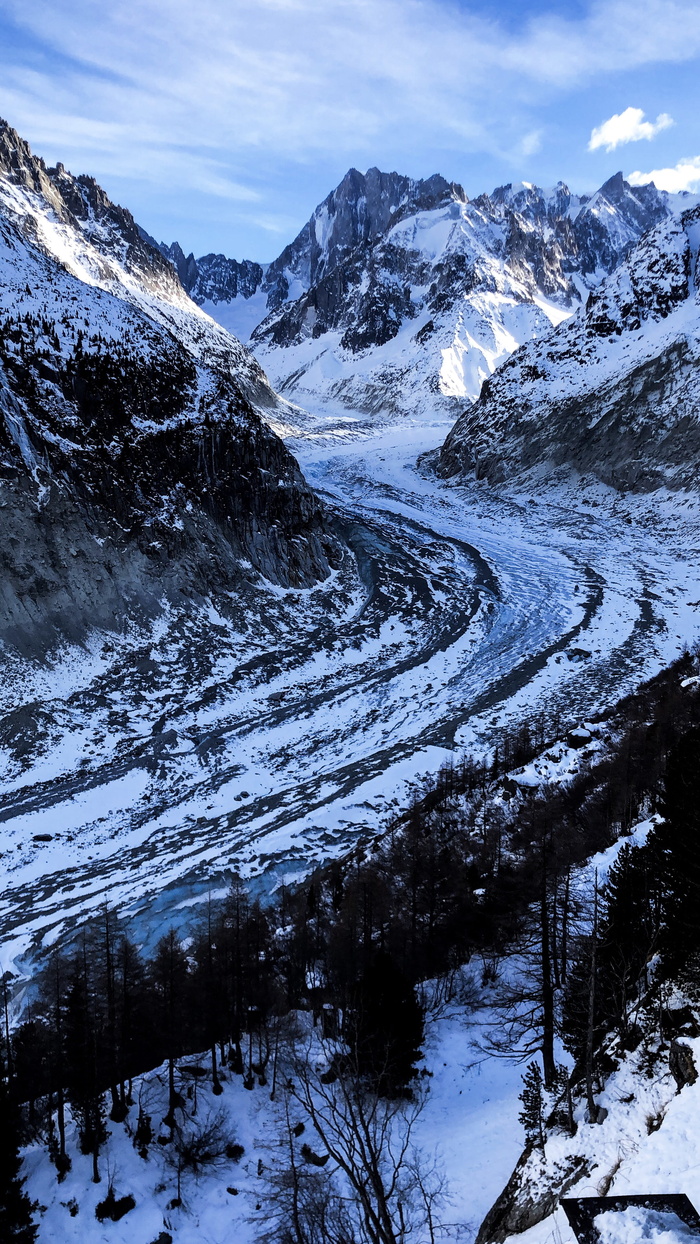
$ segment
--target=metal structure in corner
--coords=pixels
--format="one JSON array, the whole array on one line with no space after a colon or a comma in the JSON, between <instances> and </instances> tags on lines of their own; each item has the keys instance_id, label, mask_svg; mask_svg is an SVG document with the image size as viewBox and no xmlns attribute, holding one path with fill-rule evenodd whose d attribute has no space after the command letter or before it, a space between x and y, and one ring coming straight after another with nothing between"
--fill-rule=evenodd
<instances>
[{"instance_id":1,"label":"metal structure in corner","mask_svg":"<svg viewBox=\"0 0 700 1244\"><path fill-rule=\"evenodd\" d=\"M600 1236L595 1224L595 1220L599 1214L609 1211L622 1211L632 1206L664 1213L674 1213L700 1239L700 1216L687 1196L683 1194L662 1195L648 1195L574 1198L562 1198L561 1203L579 1244L600 1244Z\"/></svg>"}]
</instances>

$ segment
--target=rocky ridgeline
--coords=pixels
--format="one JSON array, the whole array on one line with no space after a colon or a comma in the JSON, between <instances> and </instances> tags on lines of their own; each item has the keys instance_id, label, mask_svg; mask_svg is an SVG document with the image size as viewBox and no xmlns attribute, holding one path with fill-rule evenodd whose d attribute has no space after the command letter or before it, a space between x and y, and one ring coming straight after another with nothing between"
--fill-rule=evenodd
<instances>
[{"instance_id":1,"label":"rocky ridgeline","mask_svg":"<svg viewBox=\"0 0 700 1244\"><path fill-rule=\"evenodd\" d=\"M111 259L142 284L150 293L182 300L183 291L169 264L153 241L139 228L128 210L112 203L93 177L83 175L75 177L59 162L55 168L47 167L44 161L32 153L30 147L10 125L0 119L0 177L6 186L27 191L50 212L54 220L93 243L96 252L103 257L102 277L109 280L114 272L107 262ZM27 222L27 234L41 245L41 233L36 219L33 224L28 220L29 202L14 198L15 216L23 216Z\"/></svg>"},{"instance_id":2,"label":"rocky ridgeline","mask_svg":"<svg viewBox=\"0 0 700 1244\"><path fill-rule=\"evenodd\" d=\"M313 214L296 239L268 266L232 260L222 255L185 256L178 244L163 248L192 297L233 329L253 297L259 321L249 340L280 390L303 402L312 393L367 410L412 410L433 403L456 415L455 400L476 399L484 379L523 341L540 338L578 307L582 295L610 273L641 235L673 212L674 202L653 186L632 187L617 173L594 196L574 196L562 182L548 192L526 183L505 186L470 201L460 186L437 175L421 182L371 168L365 176L353 169Z\"/></svg>"},{"instance_id":3,"label":"rocky ridgeline","mask_svg":"<svg viewBox=\"0 0 700 1244\"><path fill-rule=\"evenodd\" d=\"M128 620L156 616L166 602L187 607L215 597L218 609L230 614L253 602L260 577L284 586L306 587L326 577L341 555L318 500L307 486L293 458L251 405L247 384L257 364L236 374L234 361L248 353L216 325L211 349L187 325L208 322L187 298L169 264L140 234L129 213L113 206L93 181L46 169L7 126L2 130L0 166L0 524L3 571L0 595L0 638L29 654L39 654L62 638L81 639L92 626L119 628ZM72 269L104 259L109 266L104 288L80 279ZM180 301L176 330L163 324L163 289L170 283ZM62 241L72 246L67 264L60 263L51 250L52 230L60 224ZM84 241L91 230L99 234L100 251Z\"/></svg>"},{"instance_id":4,"label":"rocky ridgeline","mask_svg":"<svg viewBox=\"0 0 700 1244\"><path fill-rule=\"evenodd\" d=\"M52 169L32 153L27 143L5 122L0 120L0 214L15 225L25 238L82 281L111 292L136 306L178 338L189 352L205 364L227 372L235 386L265 415L278 412L280 403L259 363L238 341L202 311L188 295L172 265L154 240L137 224L128 210L112 203L92 177L71 175L60 163Z\"/></svg>"},{"instance_id":5,"label":"rocky ridgeline","mask_svg":"<svg viewBox=\"0 0 700 1244\"><path fill-rule=\"evenodd\" d=\"M447 478L475 476L496 483L516 478L529 471L540 477L559 467L592 473L618 489L645 491L665 485L671 488L696 487L700 444L700 298L696 270L700 222L700 208L695 207L678 218L667 218L637 244L628 257L589 297L584 308L543 342L527 344L517 351L484 386L479 401L459 418L439 455L439 469Z\"/></svg>"}]
</instances>

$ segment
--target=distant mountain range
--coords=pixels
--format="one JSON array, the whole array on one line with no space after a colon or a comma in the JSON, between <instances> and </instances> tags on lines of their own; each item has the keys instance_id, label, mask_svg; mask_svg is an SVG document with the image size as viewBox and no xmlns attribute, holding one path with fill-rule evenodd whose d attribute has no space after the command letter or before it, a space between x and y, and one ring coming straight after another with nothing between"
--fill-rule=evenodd
<instances>
[{"instance_id":1,"label":"distant mountain range","mask_svg":"<svg viewBox=\"0 0 700 1244\"><path fill-rule=\"evenodd\" d=\"M617 489L643 491L659 488L697 488L700 457L700 293L698 259L700 240L700 206L665 220L641 239L615 271L600 284L576 317L563 324L544 341L521 347L483 387L478 401L456 423L440 453L440 469L448 478L475 476L497 482L530 472L540 478L560 466L593 473Z\"/></svg>"},{"instance_id":2,"label":"distant mountain range","mask_svg":"<svg viewBox=\"0 0 700 1244\"><path fill-rule=\"evenodd\" d=\"M547 191L526 183L504 186L470 201L460 186L437 175L421 182L372 168L364 175L353 169L315 211L295 240L268 266L217 255L185 256L179 244L160 245L194 302L249 344L279 392L303 405L319 399L370 413L421 415L430 410L455 415L479 394L484 381L521 344L541 338L573 313L646 231L697 201L692 195L669 195L651 185L632 187L617 173L592 196L576 196L562 183Z\"/></svg>"}]
</instances>

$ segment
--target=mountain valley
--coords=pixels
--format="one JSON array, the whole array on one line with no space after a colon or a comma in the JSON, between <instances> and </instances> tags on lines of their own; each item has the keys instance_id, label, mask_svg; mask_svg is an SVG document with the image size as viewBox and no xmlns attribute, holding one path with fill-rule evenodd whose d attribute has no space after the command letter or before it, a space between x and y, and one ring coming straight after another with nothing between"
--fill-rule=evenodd
<instances>
[{"instance_id":1,"label":"mountain valley","mask_svg":"<svg viewBox=\"0 0 700 1244\"><path fill-rule=\"evenodd\" d=\"M319 1076L310 1096L342 1091L350 1058L344 1046L364 972L379 971L388 997L400 981L423 1012L417 1155L442 1145L456 1207L448 1226L413 1238L574 1243L558 1199L571 1186L619 1187L657 1150L644 1110L682 1134L693 1080L676 1101L659 1009L698 1007L683 974L654 978L656 941L620 1007L596 1018L597 1051L611 1049L613 1023L640 1027L638 1046L619 1044L614 1069L599 1055L596 1084L567 1046L566 944L582 973L597 933L590 912L616 863L663 826L664 764L697 724L700 519L698 198L611 178L591 197L520 183L468 200L458 183L352 169L273 264L185 254L179 244L158 244L90 178L46 166L10 126L0 122L0 774L0 936L9 1050L24 1078L39 1048L43 1079L26 1121L25 1167L43 1244L59 1239L144 1244L215 1244L262 1239L290 1186L280 1152L307 1131L298 1168L336 1190L338 1166L311 1106L302 1114L298 1042ZM557 1034L542 1037L539 1000L532 1031L507 1064L494 1034L521 1020L503 1000L514 980L532 980L532 944L550 945L556 961ZM43 1030L73 1024L85 973L98 1082L71 1114L50 1075L64 1064ZM546 1048L557 1063L519 1161L522 1065ZM115 970L114 947L134 947L133 985L155 1009L137 1035L151 1062L115 1035L117 1009L127 1031L128 955ZM183 1165L182 1137L205 1123L226 1143L209 1166ZM404 1084L389 1100L388 1148L414 1090ZM363 1238L309 1229L292 1244L343 1244ZM112 1101L107 1132L84 1121L104 1092ZM419 934L400 923L426 887ZM669 1152L661 1142L650 1183L668 1181ZM249 941L228 946L242 910ZM116 1189L134 1203L110 1221ZM172 988L179 971L185 983L176 1016ZM234 1034L210 1018L235 1012ZM89 1183L104 1157L108 1180ZM279 1049L292 1061L276 1080ZM697 1187L690 1158L683 1188Z\"/></svg>"}]
</instances>

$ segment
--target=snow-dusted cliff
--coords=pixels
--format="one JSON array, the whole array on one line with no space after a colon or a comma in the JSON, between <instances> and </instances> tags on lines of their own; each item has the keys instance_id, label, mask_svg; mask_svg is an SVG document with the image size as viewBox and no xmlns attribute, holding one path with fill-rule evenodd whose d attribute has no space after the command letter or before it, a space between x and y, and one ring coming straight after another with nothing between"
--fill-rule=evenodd
<instances>
[{"instance_id":1,"label":"snow-dusted cliff","mask_svg":"<svg viewBox=\"0 0 700 1244\"><path fill-rule=\"evenodd\" d=\"M0 524L3 553L0 638L32 655L65 638L82 638L91 627L121 628L126 619L155 616L169 603L189 605L219 591L232 608L261 575L271 582L306 586L326 577L335 546L318 503L288 451L257 414L252 403L277 401L257 363L243 347L190 302L167 260L141 236L129 213L112 205L93 180L73 178L61 168L46 170L14 132L4 125L0 130Z\"/></svg>"},{"instance_id":2,"label":"snow-dusted cliff","mask_svg":"<svg viewBox=\"0 0 700 1244\"><path fill-rule=\"evenodd\" d=\"M0 119L0 212L5 220L12 222L25 239L57 262L66 271L88 286L102 289L133 305L173 334L197 360L227 372L246 397L265 412L280 405L262 369L248 350L212 319L189 297L172 267L153 240L137 225L129 211L111 202L96 181L88 176L73 177L60 163L52 169L32 153L27 143L5 122Z\"/></svg>"},{"instance_id":3,"label":"snow-dusted cliff","mask_svg":"<svg viewBox=\"0 0 700 1244\"><path fill-rule=\"evenodd\" d=\"M534 467L540 474L561 465L596 474L607 483L622 489L648 490L664 484L673 488L696 485L700 443L700 297L697 268L700 209L695 207L678 218L666 219L640 241L627 258L588 299L579 313L542 343L524 345L484 387L478 403L463 414L448 437L440 455L440 470L447 476L477 475L495 483Z\"/></svg>"}]
</instances>

